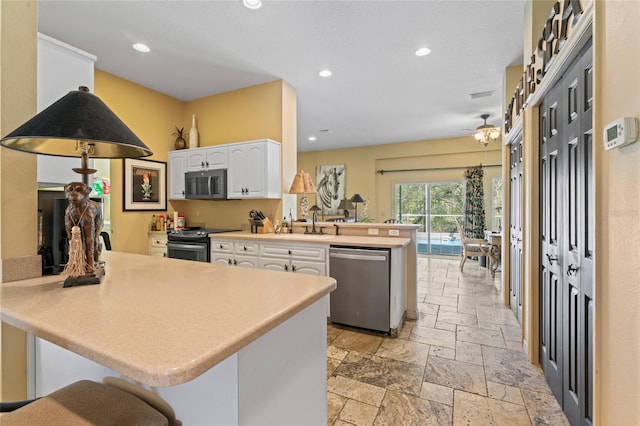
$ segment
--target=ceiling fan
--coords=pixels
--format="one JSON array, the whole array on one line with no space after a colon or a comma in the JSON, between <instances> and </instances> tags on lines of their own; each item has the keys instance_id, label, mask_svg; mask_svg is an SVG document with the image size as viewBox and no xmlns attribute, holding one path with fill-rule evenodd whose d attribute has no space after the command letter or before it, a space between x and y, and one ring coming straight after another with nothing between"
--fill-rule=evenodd
<instances>
[{"instance_id":1,"label":"ceiling fan","mask_svg":"<svg viewBox=\"0 0 640 426\"><path fill-rule=\"evenodd\" d=\"M500 128L487 123L487 119L491 116L488 114L483 114L479 117L484 120L484 123L475 129L473 135L476 140L485 148L489 143L496 141L500 135Z\"/></svg>"}]
</instances>

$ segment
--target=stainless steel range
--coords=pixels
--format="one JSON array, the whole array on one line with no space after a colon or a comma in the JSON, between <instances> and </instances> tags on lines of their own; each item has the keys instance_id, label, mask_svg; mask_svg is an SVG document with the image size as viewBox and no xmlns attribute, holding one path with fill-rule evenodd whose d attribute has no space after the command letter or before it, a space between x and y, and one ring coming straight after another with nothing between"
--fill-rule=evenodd
<instances>
[{"instance_id":1,"label":"stainless steel range","mask_svg":"<svg viewBox=\"0 0 640 426\"><path fill-rule=\"evenodd\" d=\"M210 262L210 239L207 235L217 233L232 232L237 230L231 229L221 229L215 228L211 229L198 227L193 228L186 228L183 230L173 230L167 232L168 238L167 246L169 258L173 258L190 260L204 262Z\"/></svg>"}]
</instances>

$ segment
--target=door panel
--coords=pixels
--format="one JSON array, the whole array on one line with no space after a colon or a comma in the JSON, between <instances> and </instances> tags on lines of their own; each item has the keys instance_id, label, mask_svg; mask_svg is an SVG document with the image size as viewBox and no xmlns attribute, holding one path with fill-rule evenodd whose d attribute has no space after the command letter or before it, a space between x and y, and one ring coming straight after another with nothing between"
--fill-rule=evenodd
<instances>
[{"instance_id":1,"label":"door panel","mask_svg":"<svg viewBox=\"0 0 640 426\"><path fill-rule=\"evenodd\" d=\"M540 347L541 364L552 391L562 406L571 425L588 425L592 424L593 386L593 322L595 311L593 282L594 242L594 203L592 115L593 97L591 48L590 43L547 94L541 106L540 115L540 227L541 266Z\"/></svg>"},{"instance_id":2,"label":"door panel","mask_svg":"<svg viewBox=\"0 0 640 426\"><path fill-rule=\"evenodd\" d=\"M510 258L511 262L510 267L509 281L510 305L512 311L520 323L522 322L522 139L520 136L515 142L511 144L510 155L510 205L511 205L509 237L510 237Z\"/></svg>"}]
</instances>

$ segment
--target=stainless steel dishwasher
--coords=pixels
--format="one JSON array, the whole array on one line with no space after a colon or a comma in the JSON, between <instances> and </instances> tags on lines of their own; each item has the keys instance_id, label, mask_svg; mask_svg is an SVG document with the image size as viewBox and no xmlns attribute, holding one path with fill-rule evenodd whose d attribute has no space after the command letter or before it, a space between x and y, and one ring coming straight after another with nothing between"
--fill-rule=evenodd
<instances>
[{"instance_id":1,"label":"stainless steel dishwasher","mask_svg":"<svg viewBox=\"0 0 640 426\"><path fill-rule=\"evenodd\" d=\"M386 332L390 331L390 249L336 246L331 246L329 251L330 263L330 276L337 280L337 288L330 295L330 320L335 323Z\"/></svg>"}]
</instances>

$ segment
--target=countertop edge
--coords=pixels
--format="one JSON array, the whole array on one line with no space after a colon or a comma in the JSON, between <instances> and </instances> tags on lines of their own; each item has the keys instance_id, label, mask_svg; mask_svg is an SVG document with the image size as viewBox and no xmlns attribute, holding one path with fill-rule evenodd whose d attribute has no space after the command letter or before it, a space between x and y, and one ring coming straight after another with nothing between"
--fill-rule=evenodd
<instances>
[{"instance_id":1,"label":"countertop edge","mask_svg":"<svg viewBox=\"0 0 640 426\"><path fill-rule=\"evenodd\" d=\"M272 243L299 243L321 245L347 245L365 247L399 248L408 246L411 242L411 238L407 237L367 236L341 235L336 236L328 234L321 236L311 236L304 234L297 233L285 234L259 234L241 231L223 233L209 234L209 238L216 239L241 240L247 240L260 241Z\"/></svg>"}]
</instances>

